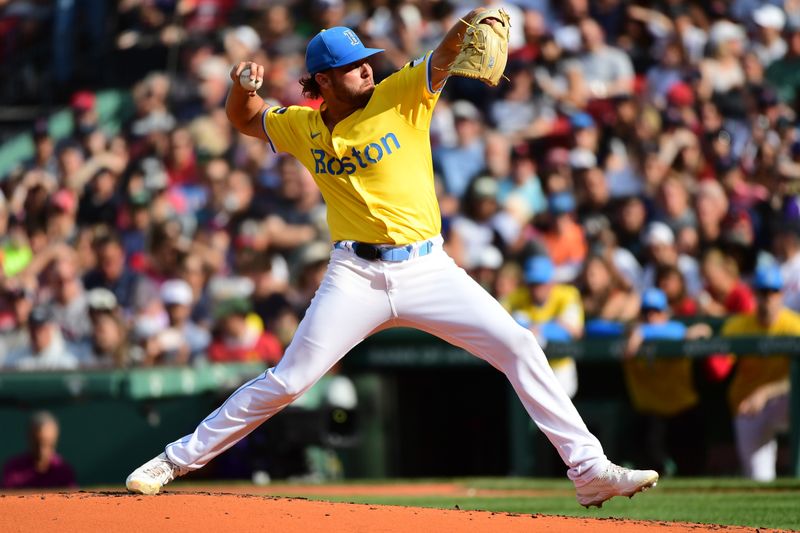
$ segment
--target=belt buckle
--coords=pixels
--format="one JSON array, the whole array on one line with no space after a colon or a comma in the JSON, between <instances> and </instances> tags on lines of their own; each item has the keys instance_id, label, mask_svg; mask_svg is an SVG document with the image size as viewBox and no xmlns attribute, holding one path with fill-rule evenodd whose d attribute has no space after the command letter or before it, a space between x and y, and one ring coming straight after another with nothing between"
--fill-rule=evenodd
<instances>
[{"instance_id":1,"label":"belt buckle","mask_svg":"<svg viewBox=\"0 0 800 533\"><path fill-rule=\"evenodd\" d=\"M376 260L381 257L381 253L379 248L375 246L364 243L357 242L353 244L353 250L357 256L363 259L368 260Z\"/></svg>"}]
</instances>

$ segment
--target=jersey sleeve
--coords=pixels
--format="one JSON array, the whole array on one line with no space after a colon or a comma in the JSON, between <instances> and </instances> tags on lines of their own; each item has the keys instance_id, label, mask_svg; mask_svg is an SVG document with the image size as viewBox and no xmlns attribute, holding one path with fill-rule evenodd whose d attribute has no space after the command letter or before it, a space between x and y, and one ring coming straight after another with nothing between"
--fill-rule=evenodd
<instances>
[{"instance_id":1,"label":"jersey sleeve","mask_svg":"<svg viewBox=\"0 0 800 533\"><path fill-rule=\"evenodd\" d=\"M302 147L298 145L298 140L304 137L299 133L300 129L299 125L305 117L307 109L299 106L281 107L273 106L266 109L262 115L262 126L267 139L273 152L286 152L293 155Z\"/></svg>"},{"instance_id":2,"label":"jersey sleeve","mask_svg":"<svg viewBox=\"0 0 800 533\"><path fill-rule=\"evenodd\" d=\"M424 129L429 127L434 107L441 93L441 89L435 92L431 86L431 59L432 51L427 54L406 64L403 68L386 78L380 85L388 98L396 104L397 111L414 127Z\"/></svg>"}]
</instances>

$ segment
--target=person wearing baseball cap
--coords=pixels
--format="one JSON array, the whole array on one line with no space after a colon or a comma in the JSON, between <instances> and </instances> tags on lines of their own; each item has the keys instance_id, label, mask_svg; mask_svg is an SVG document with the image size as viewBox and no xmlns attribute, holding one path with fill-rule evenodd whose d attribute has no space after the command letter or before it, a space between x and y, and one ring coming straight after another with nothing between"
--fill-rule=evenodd
<instances>
[{"instance_id":1,"label":"person wearing baseball cap","mask_svg":"<svg viewBox=\"0 0 800 533\"><path fill-rule=\"evenodd\" d=\"M706 324L696 324L690 327L671 319L667 295L659 288L648 288L641 295L641 318L628 335L625 346L623 367L626 385L633 407L638 415L636 419L637 427L634 433L640 441L637 448L643 451L639 460L669 471L669 465L674 463L677 475L699 475L705 471L705 444L702 414L699 409L699 397L694 385L692 361L687 357L651 358L640 357L640 351L644 341L695 339L712 335L711 328ZM683 438L687 433L696 437L690 440Z\"/></svg>"},{"instance_id":2,"label":"person wearing baseball cap","mask_svg":"<svg viewBox=\"0 0 800 533\"><path fill-rule=\"evenodd\" d=\"M691 296L695 296L701 292L703 287L699 264L696 259L686 254L680 253L677 247L674 231L664 222L656 221L650 223L646 228L641 239L646 249L647 261L643 274L643 280L645 288L655 286L656 272L660 267L676 267L684 277L687 293Z\"/></svg>"},{"instance_id":3,"label":"person wearing baseball cap","mask_svg":"<svg viewBox=\"0 0 800 533\"><path fill-rule=\"evenodd\" d=\"M765 69L773 62L784 57L788 49L788 45L781 36L787 20L786 14L780 6L765 3L753 11L752 16L757 29L756 42L752 44L751 48Z\"/></svg>"},{"instance_id":4,"label":"person wearing baseball cap","mask_svg":"<svg viewBox=\"0 0 800 533\"><path fill-rule=\"evenodd\" d=\"M565 281L573 279L577 274L588 252L584 229L575 219L576 201L572 192L564 190L551 194L548 198L548 215L547 224L540 236L541 240L554 264L558 270L556 274L559 280Z\"/></svg>"},{"instance_id":5,"label":"person wearing baseball cap","mask_svg":"<svg viewBox=\"0 0 800 533\"><path fill-rule=\"evenodd\" d=\"M729 407L733 415L737 448L743 475L757 481L771 481L775 479L778 448L776 437L779 432L788 427L790 358L786 356L773 356L765 357L761 354L737 356L736 368L728 390ZM800 336L800 315L786 307L783 302L784 279L779 264L765 263L757 266L752 283L756 296L757 305L754 312L737 314L730 317L723 324L720 335L725 337L746 336Z\"/></svg>"},{"instance_id":6,"label":"person wearing baseball cap","mask_svg":"<svg viewBox=\"0 0 800 533\"><path fill-rule=\"evenodd\" d=\"M31 345L19 348L9 353L3 367L19 370L69 370L78 368L80 360L67 344L62 335L53 311L47 305L40 305L32 309L28 319L28 330Z\"/></svg>"},{"instance_id":7,"label":"person wearing baseball cap","mask_svg":"<svg viewBox=\"0 0 800 533\"><path fill-rule=\"evenodd\" d=\"M168 444L163 452L134 471L125 482L133 493L154 494L176 477L200 468L300 396L355 345L377 328L403 322L434 330L503 371L531 415L554 445L568 469L580 505L599 505L615 495L630 495L656 485L658 472L629 470L611 463L552 373L533 333L519 326L480 285L453 261L444 249L439 204L433 170L430 130L434 109L449 75L476 76L490 85L497 85L507 61L509 15L501 9L480 7L456 20L435 49L413 60L376 85L369 59L383 50L366 47L354 30L340 26L328 27L310 39L305 57L308 74L299 81L308 100L322 99L319 109L304 106L270 107L257 94L265 68L254 62L242 62L231 68L232 85L226 103L226 114L237 131L269 143L273 150L293 154L313 176L325 201L333 246L324 279L279 363L234 393L214 415L202 420L193 433ZM252 339L244 316L233 314L219 324L225 336L237 341ZM479 72L466 66L472 62L487 67ZM480 49L484 39L497 45ZM253 358L248 350L239 359Z\"/></svg>"},{"instance_id":8,"label":"person wearing baseball cap","mask_svg":"<svg viewBox=\"0 0 800 533\"><path fill-rule=\"evenodd\" d=\"M161 286L160 291L161 299L166 309L169 321L169 327L179 333L183 341L182 345L179 350L179 354L181 361L187 360L191 363L195 363L198 359L204 355L210 343L211 337L209 331L201 327L191 320L192 306L194 302L194 295L190 285L185 280L177 278L165 281Z\"/></svg>"},{"instance_id":9,"label":"person wearing baseball cap","mask_svg":"<svg viewBox=\"0 0 800 533\"><path fill-rule=\"evenodd\" d=\"M584 318L582 302L579 292L574 286L555 282L557 267L548 255L538 254L530 257L523 263L523 279L526 285L508 296L503 303L518 323L531 330L544 347L549 342L568 342L583 336ZM576 394L578 386L577 368L574 359L569 357L549 359L549 363L556 377L568 396L572 397Z\"/></svg>"}]
</instances>

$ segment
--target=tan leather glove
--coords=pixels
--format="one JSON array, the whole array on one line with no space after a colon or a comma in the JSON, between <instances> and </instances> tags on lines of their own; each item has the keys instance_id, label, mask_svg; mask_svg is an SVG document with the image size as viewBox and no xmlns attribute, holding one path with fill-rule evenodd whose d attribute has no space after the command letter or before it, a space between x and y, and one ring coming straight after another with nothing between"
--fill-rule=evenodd
<instances>
[{"instance_id":1,"label":"tan leather glove","mask_svg":"<svg viewBox=\"0 0 800 533\"><path fill-rule=\"evenodd\" d=\"M459 53L450 69L451 74L480 80L491 86L497 86L501 80L507 62L510 25L510 19L507 13L502 9L488 9L477 14L470 20L464 21L468 26ZM487 19L495 19L496 23L492 24Z\"/></svg>"}]
</instances>

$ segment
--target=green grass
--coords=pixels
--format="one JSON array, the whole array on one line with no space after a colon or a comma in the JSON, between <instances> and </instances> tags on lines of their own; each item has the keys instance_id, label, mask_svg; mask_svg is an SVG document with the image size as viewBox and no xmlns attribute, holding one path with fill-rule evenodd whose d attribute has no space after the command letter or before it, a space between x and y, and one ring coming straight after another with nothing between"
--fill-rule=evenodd
<instances>
[{"instance_id":1,"label":"green grass","mask_svg":"<svg viewBox=\"0 0 800 533\"><path fill-rule=\"evenodd\" d=\"M345 502L428 507L447 509L455 508L526 514L540 514L603 518L608 517L664 521L676 521L786 529L800 529L800 480L782 480L768 484L758 484L738 479L669 479L661 481L657 487L630 500L626 498L615 498L605 503L602 509L587 510L577 505L571 483L564 481L507 478L503 479L462 479L454 482L466 489L487 490L521 490L542 491L543 495L486 495L479 492L475 495L421 496L309 496L310 499ZM273 486L276 492L284 491L288 494L297 494L290 484ZM394 481L404 484L408 481Z\"/></svg>"}]
</instances>

